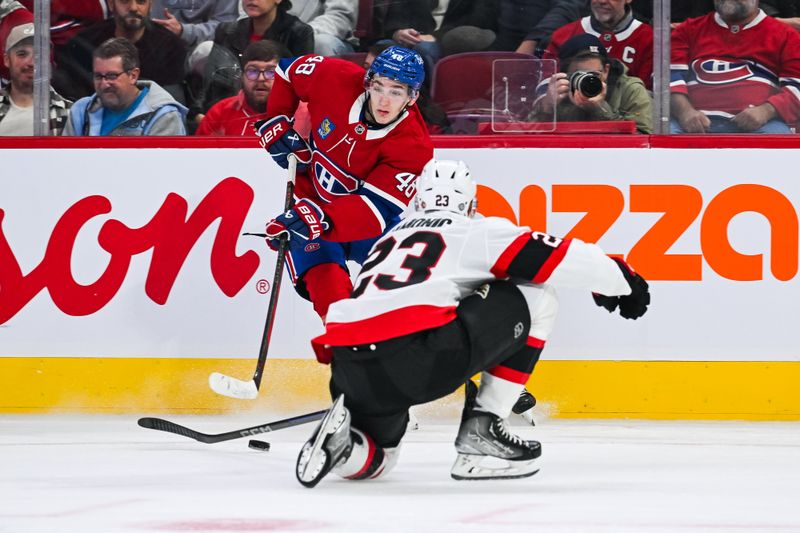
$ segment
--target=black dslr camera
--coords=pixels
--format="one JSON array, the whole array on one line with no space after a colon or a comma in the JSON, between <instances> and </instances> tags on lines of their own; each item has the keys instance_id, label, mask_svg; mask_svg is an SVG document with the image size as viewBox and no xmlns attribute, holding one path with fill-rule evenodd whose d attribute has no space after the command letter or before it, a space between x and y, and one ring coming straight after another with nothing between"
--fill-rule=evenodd
<instances>
[{"instance_id":1,"label":"black dslr camera","mask_svg":"<svg viewBox=\"0 0 800 533\"><path fill-rule=\"evenodd\" d=\"M603 84L602 80L598 74L594 72L580 71L576 71L569 75L569 80L570 92L580 91L586 98L591 98L601 93L603 89Z\"/></svg>"}]
</instances>

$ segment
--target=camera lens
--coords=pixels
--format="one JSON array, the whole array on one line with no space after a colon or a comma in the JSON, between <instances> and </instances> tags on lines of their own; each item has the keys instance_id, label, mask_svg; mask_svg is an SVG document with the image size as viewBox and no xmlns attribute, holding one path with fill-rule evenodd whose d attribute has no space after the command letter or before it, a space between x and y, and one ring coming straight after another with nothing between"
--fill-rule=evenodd
<instances>
[{"instance_id":1,"label":"camera lens","mask_svg":"<svg viewBox=\"0 0 800 533\"><path fill-rule=\"evenodd\" d=\"M588 72L576 71L569 76L570 88L571 92L580 91L585 97L590 98L596 96L602 92L603 86L601 78L595 72Z\"/></svg>"}]
</instances>

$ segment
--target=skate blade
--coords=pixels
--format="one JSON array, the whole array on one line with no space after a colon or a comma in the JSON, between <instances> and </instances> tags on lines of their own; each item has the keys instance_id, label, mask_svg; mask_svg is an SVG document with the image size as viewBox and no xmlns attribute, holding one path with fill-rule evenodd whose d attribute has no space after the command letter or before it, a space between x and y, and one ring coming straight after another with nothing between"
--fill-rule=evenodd
<instances>
[{"instance_id":1,"label":"skate blade","mask_svg":"<svg viewBox=\"0 0 800 533\"><path fill-rule=\"evenodd\" d=\"M506 464L502 466L495 467L487 464L480 464L488 457L484 455L476 455L459 453L451 470L451 478L458 480L482 480L515 479L529 477L539 472L538 458L522 461L515 461L503 460Z\"/></svg>"},{"instance_id":2,"label":"skate blade","mask_svg":"<svg viewBox=\"0 0 800 533\"><path fill-rule=\"evenodd\" d=\"M342 394L334 403L321 422L316 436L312 442L308 442L304 445L298 458L296 472L297 478L300 483L308 488L312 488L327 474L331 467L329 453L323 448L328 439L340 426L346 418L347 414L343 407L344 396Z\"/></svg>"}]
</instances>

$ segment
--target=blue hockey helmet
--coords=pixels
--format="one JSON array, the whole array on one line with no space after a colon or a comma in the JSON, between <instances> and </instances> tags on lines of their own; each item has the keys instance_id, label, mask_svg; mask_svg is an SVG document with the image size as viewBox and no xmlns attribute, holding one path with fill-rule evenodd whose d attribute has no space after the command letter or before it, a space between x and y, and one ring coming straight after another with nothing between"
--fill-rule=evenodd
<instances>
[{"instance_id":1,"label":"blue hockey helmet","mask_svg":"<svg viewBox=\"0 0 800 533\"><path fill-rule=\"evenodd\" d=\"M407 85L414 92L418 92L425 78L424 64L422 58L416 51L398 46L391 46L379 54L374 60L365 76L365 86L376 75L388 78Z\"/></svg>"}]
</instances>

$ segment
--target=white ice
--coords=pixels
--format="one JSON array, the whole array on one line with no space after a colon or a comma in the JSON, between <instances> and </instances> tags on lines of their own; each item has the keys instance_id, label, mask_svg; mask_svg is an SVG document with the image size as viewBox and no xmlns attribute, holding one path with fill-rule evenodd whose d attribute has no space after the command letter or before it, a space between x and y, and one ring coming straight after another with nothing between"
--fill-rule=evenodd
<instances>
[{"instance_id":1,"label":"white ice","mask_svg":"<svg viewBox=\"0 0 800 533\"><path fill-rule=\"evenodd\" d=\"M543 442L542 470L530 479L501 481L453 481L448 474L454 458L455 419L421 420L421 430L407 434L399 464L385 479L363 482L344 481L331 475L310 491L297 483L293 470L298 449L314 428L313 424L259 436L273 445L268 453L248 449L248 438L207 445L183 437L137 427L137 416L0 416L0 531L13 533L214 532L320 531L327 532L536 532L799 532L800 524L800 423L540 420L536 428L513 426L520 435ZM250 415L210 417L162 416L205 433L217 433L264 423L275 418Z\"/></svg>"}]
</instances>

